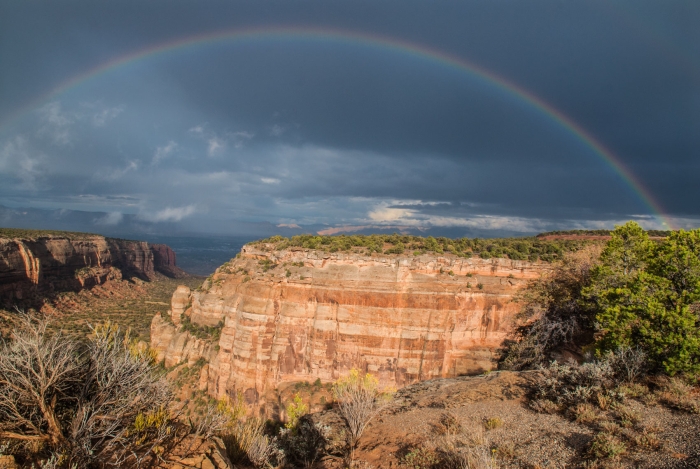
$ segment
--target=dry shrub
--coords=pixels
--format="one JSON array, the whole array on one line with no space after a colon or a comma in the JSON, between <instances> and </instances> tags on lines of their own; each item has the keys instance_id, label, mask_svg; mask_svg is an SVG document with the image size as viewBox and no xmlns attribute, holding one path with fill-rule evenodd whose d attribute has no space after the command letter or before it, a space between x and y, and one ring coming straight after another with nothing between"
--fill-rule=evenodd
<instances>
[{"instance_id":1,"label":"dry shrub","mask_svg":"<svg viewBox=\"0 0 700 469\"><path fill-rule=\"evenodd\" d=\"M462 430L462 426L459 420L454 413L450 412L444 412L440 417L438 422L433 426L436 432L437 433L442 435L447 434L447 435L460 433Z\"/></svg>"},{"instance_id":2,"label":"dry shrub","mask_svg":"<svg viewBox=\"0 0 700 469\"><path fill-rule=\"evenodd\" d=\"M534 399L548 399L560 405L569 406L582 402L591 402L600 395L607 395L616 385L614 370L608 361L603 360L586 363L580 365L574 362L560 364L553 362L547 367L542 369L542 377L535 382Z\"/></svg>"},{"instance_id":3,"label":"dry shrub","mask_svg":"<svg viewBox=\"0 0 700 469\"><path fill-rule=\"evenodd\" d=\"M45 318L19 315L11 341L0 344L0 438L31 443L36 449L52 454L61 461L61 466L148 467L167 452L176 437L177 428L169 416L168 408L173 397L169 384L154 366L152 354L145 348L135 346L128 333L109 323L93 328L93 339L84 344L57 333L47 334L49 323Z\"/></svg>"},{"instance_id":4,"label":"dry shrub","mask_svg":"<svg viewBox=\"0 0 700 469\"><path fill-rule=\"evenodd\" d=\"M615 402L611 396L612 395L606 394L600 394L600 393L596 395L596 401L598 405L601 410L606 410Z\"/></svg>"},{"instance_id":5,"label":"dry shrub","mask_svg":"<svg viewBox=\"0 0 700 469\"><path fill-rule=\"evenodd\" d=\"M217 429L213 432L220 434L225 445L229 459L234 463L250 462L256 467L264 467L270 464L271 459L279 453L276 439L265 435L265 423L259 418L245 418L246 410L242 394L238 393L233 399L219 401L216 406L210 406L208 411L205 415L209 414L218 415L213 421L217 423Z\"/></svg>"},{"instance_id":6,"label":"dry shrub","mask_svg":"<svg viewBox=\"0 0 700 469\"><path fill-rule=\"evenodd\" d=\"M625 397L630 398L642 398L649 394L649 390L647 386L643 384L639 383L631 383L627 384L623 384L617 388L617 392Z\"/></svg>"},{"instance_id":7,"label":"dry shrub","mask_svg":"<svg viewBox=\"0 0 700 469\"><path fill-rule=\"evenodd\" d=\"M640 347L621 346L614 352L607 352L606 357L615 371L617 378L627 383L632 383L648 369L648 356Z\"/></svg>"},{"instance_id":8,"label":"dry shrub","mask_svg":"<svg viewBox=\"0 0 700 469\"><path fill-rule=\"evenodd\" d=\"M493 418L486 419L484 422L484 426L486 430L491 430L496 429L500 427L504 424L503 420L498 417L491 417Z\"/></svg>"},{"instance_id":9,"label":"dry shrub","mask_svg":"<svg viewBox=\"0 0 700 469\"><path fill-rule=\"evenodd\" d=\"M591 307L582 301L581 291L583 287L589 283L591 270L600 254L600 247L589 246L577 252L569 254L547 275L532 281L528 285L516 299L522 306L518 319L521 325L516 331L514 338L507 346L500 364L503 369L519 370L537 367L550 361L553 354L565 347L577 348L576 341L581 336L594 329L594 313Z\"/></svg>"},{"instance_id":10,"label":"dry shrub","mask_svg":"<svg viewBox=\"0 0 700 469\"><path fill-rule=\"evenodd\" d=\"M700 396L697 389L689 384L679 377L674 377L667 380L662 386L662 390L657 396L661 402L669 407L689 413L700 413Z\"/></svg>"},{"instance_id":11,"label":"dry shrub","mask_svg":"<svg viewBox=\"0 0 700 469\"><path fill-rule=\"evenodd\" d=\"M660 396L658 393L646 392L648 393L644 394L640 397L640 401L646 406L650 407L655 406L659 404Z\"/></svg>"},{"instance_id":12,"label":"dry shrub","mask_svg":"<svg viewBox=\"0 0 700 469\"><path fill-rule=\"evenodd\" d=\"M255 418L250 418L236 421L225 430L221 437L225 444L229 458L235 463L241 463L249 461L256 467L263 467L268 464L273 455L277 453L277 447L275 443L275 439L271 438L264 434L265 425L262 420Z\"/></svg>"},{"instance_id":13,"label":"dry shrub","mask_svg":"<svg viewBox=\"0 0 700 469\"><path fill-rule=\"evenodd\" d=\"M350 442L351 459L353 459L355 449L358 441L370 421L391 402L394 390L380 388L377 378L368 373L363 376L358 369L352 369L347 376L336 381L333 387L333 395L338 404L339 411L346 421L350 431Z\"/></svg>"},{"instance_id":14,"label":"dry shrub","mask_svg":"<svg viewBox=\"0 0 700 469\"><path fill-rule=\"evenodd\" d=\"M615 413L617 417L620 421L620 425L623 427L628 428L633 426L640 422L641 418L641 414L637 411L631 407L619 405L615 409Z\"/></svg>"},{"instance_id":15,"label":"dry shrub","mask_svg":"<svg viewBox=\"0 0 700 469\"><path fill-rule=\"evenodd\" d=\"M437 445L437 452L440 457L440 465L435 467L447 469L497 469L499 465L495 457L495 451L492 451L487 442L483 437L483 432L476 431L470 435L454 435L448 436L440 440Z\"/></svg>"},{"instance_id":16,"label":"dry shrub","mask_svg":"<svg viewBox=\"0 0 700 469\"><path fill-rule=\"evenodd\" d=\"M694 390L693 386L687 383L683 378L677 376L669 379L663 384L663 390L672 394L676 396L682 396L691 394Z\"/></svg>"},{"instance_id":17,"label":"dry shrub","mask_svg":"<svg viewBox=\"0 0 700 469\"><path fill-rule=\"evenodd\" d=\"M595 408L591 404L587 403L580 403L569 409L575 421L577 422L586 424L595 422L599 417L598 413Z\"/></svg>"},{"instance_id":18,"label":"dry shrub","mask_svg":"<svg viewBox=\"0 0 700 469\"><path fill-rule=\"evenodd\" d=\"M614 435L602 432L595 435L590 447L589 452L594 458L601 459L609 459L616 458L627 451L627 447L625 443Z\"/></svg>"},{"instance_id":19,"label":"dry shrub","mask_svg":"<svg viewBox=\"0 0 700 469\"><path fill-rule=\"evenodd\" d=\"M509 441L497 446L496 450L497 456L503 459L513 459L517 454L517 450L515 444Z\"/></svg>"},{"instance_id":20,"label":"dry shrub","mask_svg":"<svg viewBox=\"0 0 700 469\"><path fill-rule=\"evenodd\" d=\"M607 420L603 420L598 423L598 427L600 428L601 432L607 433L613 435L617 434L620 430L619 425L615 422Z\"/></svg>"},{"instance_id":21,"label":"dry shrub","mask_svg":"<svg viewBox=\"0 0 700 469\"><path fill-rule=\"evenodd\" d=\"M294 429L286 428L280 429L280 443L284 449L284 458L286 462L295 467L301 466L307 468L313 467L317 459L326 455L333 454L333 457L346 455L347 446L343 445L333 448L329 448L329 441L333 439L331 427L318 422L314 422L308 418L301 418ZM339 439L345 439L345 432L341 429ZM350 461L351 468L354 461Z\"/></svg>"},{"instance_id":22,"label":"dry shrub","mask_svg":"<svg viewBox=\"0 0 700 469\"><path fill-rule=\"evenodd\" d=\"M413 449L404 456L402 461L404 465L411 469L432 469L438 467L439 464L442 464L442 459L435 449L431 446L424 445Z\"/></svg>"},{"instance_id":23,"label":"dry shrub","mask_svg":"<svg viewBox=\"0 0 700 469\"><path fill-rule=\"evenodd\" d=\"M689 396L679 396L668 393L661 393L660 397L661 402L670 407L684 412L697 414L700 413L700 401L696 398Z\"/></svg>"},{"instance_id":24,"label":"dry shrub","mask_svg":"<svg viewBox=\"0 0 700 469\"><path fill-rule=\"evenodd\" d=\"M365 461L354 461L349 464L349 469L374 469L372 465L369 463Z\"/></svg>"},{"instance_id":25,"label":"dry shrub","mask_svg":"<svg viewBox=\"0 0 700 469\"><path fill-rule=\"evenodd\" d=\"M496 469L499 465L495 457L499 450L490 448L488 441L485 437L483 424L466 427L461 427L462 432L446 432L440 437L412 449L402 459L402 464L412 469ZM502 451L504 457L512 457L515 451L513 445L504 445Z\"/></svg>"},{"instance_id":26,"label":"dry shrub","mask_svg":"<svg viewBox=\"0 0 700 469\"><path fill-rule=\"evenodd\" d=\"M640 434L639 434L634 438L634 442L638 447L649 450L656 451L660 449L662 445L661 440L657 432L647 429L643 429Z\"/></svg>"},{"instance_id":27,"label":"dry shrub","mask_svg":"<svg viewBox=\"0 0 700 469\"><path fill-rule=\"evenodd\" d=\"M275 439L263 434L262 429L264 428L264 424L259 426L260 430L255 432L255 436L251 441L247 449L246 453L251 463L256 467L265 467L269 465L272 458L278 454L278 450Z\"/></svg>"},{"instance_id":28,"label":"dry shrub","mask_svg":"<svg viewBox=\"0 0 700 469\"><path fill-rule=\"evenodd\" d=\"M220 435L233 424L234 417L231 412L226 411L226 405L225 401L219 401L215 404L210 404L205 407L202 413L195 418L190 420L190 426L194 434L200 436L204 439L208 439L216 435Z\"/></svg>"},{"instance_id":29,"label":"dry shrub","mask_svg":"<svg viewBox=\"0 0 700 469\"><path fill-rule=\"evenodd\" d=\"M617 458L611 459L593 460L585 461L582 465L582 469L628 469L628 467L621 461Z\"/></svg>"},{"instance_id":30,"label":"dry shrub","mask_svg":"<svg viewBox=\"0 0 700 469\"><path fill-rule=\"evenodd\" d=\"M540 413L555 414L562 410L562 406L548 399L535 399L529 402L529 406L535 411Z\"/></svg>"}]
</instances>

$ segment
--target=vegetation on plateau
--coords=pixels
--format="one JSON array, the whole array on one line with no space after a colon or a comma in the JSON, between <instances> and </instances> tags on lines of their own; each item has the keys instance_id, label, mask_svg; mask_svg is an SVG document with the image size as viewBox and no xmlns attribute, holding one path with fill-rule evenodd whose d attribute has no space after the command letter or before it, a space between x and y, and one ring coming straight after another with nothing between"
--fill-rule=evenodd
<instances>
[{"instance_id":1,"label":"vegetation on plateau","mask_svg":"<svg viewBox=\"0 0 700 469\"><path fill-rule=\"evenodd\" d=\"M101 235L91 233L79 232L74 232L54 230L40 230L13 228L0 228L0 238L38 239L44 237L61 237L69 239L74 239L78 240Z\"/></svg>"},{"instance_id":2,"label":"vegetation on plateau","mask_svg":"<svg viewBox=\"0 0 700 469\"><path fill-rule=\"evenodd\" d=\"M453 239L442 237L435 238L431 236L425 237L398 234L386 235L350 235L324 236L307 234L290 237L275 236L250 243L254 245L276 250L294 248L316 249L331 252L353 252L389 254L409 254L418 255L427 253L450 254L461 257L506 258L515 260L544 261L550 262L561 259L567 252L575 252L595 242L590 240L580 240L562 239L546 240L535 237L482 239L478 238L465 238Z\"/></svg>"},{"instance_id":3,"label":"vegetation on plateau","mask_svg":"<svg viewBox=\"0 0 700 469\"><path fill-rule=\"evenodd\" d=\"M563 230L546 232L538 234L537 237L558 236L610 236L614 230L606 230L602 229L600 230ZM664 230L647 230L646 233L651 237L666 237L668 236L673 232Z\"/></svg>"}]
</instances>

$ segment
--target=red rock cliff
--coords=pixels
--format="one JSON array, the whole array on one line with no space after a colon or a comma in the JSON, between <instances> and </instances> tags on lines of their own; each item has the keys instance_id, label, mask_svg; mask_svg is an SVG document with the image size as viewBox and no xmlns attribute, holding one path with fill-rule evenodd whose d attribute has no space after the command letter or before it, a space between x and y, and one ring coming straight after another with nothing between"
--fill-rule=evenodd
<instances>
[{"instance_id":1,"label":"red rock cliff","mask_svg":"<svg viewBox=\"0 0 700 469\"><path fill-rule=\"evenodd\" d=\"M170 247L164 244L150 244L150 248L153 254L154 264L155 270L163 274L172 278L181 278L187 274L176 265L176 254Z\"/></svg>"},{"instance_id":2,"label":"red rock cliff","mask_svg":"<svg viewBox=\"0 0 700 469\"><path fill-rule=\"evenodd\" d=\"M144 280L153 279L157 270L164 270L166 275L176 270L174 253L166 245L156 245L159 256L154 256L154 248L146 242L107 238L99 235L77 234L49 234L39 231L34 235L26 235L19 237L0 237L0 301L11 306L16 300L26 299L33 294L56 291L76 290L102 283L108 279L122 276L135 276ZM158 257L158 263L154 262L154 257ZM165 251L166 256L159 255Z\"/></svg>"},{"instance_id":3,"label":"red rock cliff","mask_svg":"<svg viewBox=\"0 0 700 469\"><path fill-rule=\"evenodd\" d=\"M548 265L503 259L460 258L450 255L393 256L332 253L299 249L268 252L247 244L239 257L224 265L196 292L180 286L173 297L170 322L158 315L154 318L151 330L152 344L168 367L181 362L192 363L201 357L209 358L208 391L213 397L240 390L250 403L261 404L272 401L275 387L287 381L335 380L355 366L374 373L385 383L399 387L422 380L481 372L495 367L496 350L508 334L512 318L518 307L510 300L525 280L539 276ZM179 326L180 314L187 316L191 324L212 327L223 324L219 340L212 342L195 338Z\"/></svg>"}]
</instances>

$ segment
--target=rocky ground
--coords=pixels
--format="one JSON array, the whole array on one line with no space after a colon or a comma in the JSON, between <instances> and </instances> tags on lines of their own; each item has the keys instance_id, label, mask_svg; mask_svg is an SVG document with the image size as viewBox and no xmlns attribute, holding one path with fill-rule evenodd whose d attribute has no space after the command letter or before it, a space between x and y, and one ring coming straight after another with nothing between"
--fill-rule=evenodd
<instances>
[{"instance_id":1,"label":"rocky ground","mask_svg":"<svg viewBox=\"0 0 700 469\"><path fill-rule=\"evenodd\" d=\"M700 415L673 409L663 403L660 392L653 393L653 386L636 397L625 397L622 402L604 407L591 406L583 416L571 410L549 414L532 411L527 394L536 375L532 373L496 372L484 376L433 380L407 387L397 393L394 403L369 426L362 437L356 455L360 467L428 469L443 467L441 448L467 446L486 455L495 468L697 468L700 464ZM342 422L332 410L308 416L311 420L332 428L329 447L342 448ZM318 467L338 469L346 466L335 456L319 460ZM606 446L600 442L618 444Z\"/></svg>"}]
</instances>

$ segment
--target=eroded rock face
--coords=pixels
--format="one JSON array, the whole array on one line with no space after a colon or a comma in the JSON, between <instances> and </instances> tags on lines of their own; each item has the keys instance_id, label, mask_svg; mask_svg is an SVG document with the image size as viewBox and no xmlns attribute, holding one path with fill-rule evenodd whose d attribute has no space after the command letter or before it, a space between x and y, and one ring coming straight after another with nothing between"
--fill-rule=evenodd
<instances>
[{"instance_id":1,"label":"eroded rock face","mask_svg":"<svg viewBox=\"0 0 700 469\"><path fill-rule=\"evenodd\" d=\"M197 362L201 357L209 361L215 359L215 345L205 339L197 338L193 336L188 332L183 332L179 331L179 327L164 318L159 314L154 317L151 326L151 348L157 352L157 361L164 361L165 367L169 368L184 362L190 366Z\"/></svg>"},{"instance_id":2,"label":"eroded rock face","mask_svg":"<svg viewBox=\"0 0 700 469\"><path fill-rule=\"evenodd\" d=\"M187 275L186 273L176 266L176 254L170 247L164 244L150 244L150 250L152 251L154 260L154 269L159 272L171 278L181 278Z\"/></svg>"},{"instance_id":3,"label":"eroded rock face","mask_svg":"<svg viewBox=\"0 0 700 469\"><path fill-rule=\"evenodd\" d=\"M202 288L189 294L190 309L184 311L194 325L214 326L223 320L224 324L208 370L208 392L219 397L232 392L242 392L249 403L259 405L273 400L271 393L281 382L320 379L324 381L335 380L354 367L372 372L385 384L401 387L415 382L437 377L450 377L481 372L494 368L495 352L509 333L511 320L517 309L511 298L527 279L538 277L549 265L502 259L459 258L451 255L394 256L333 253L305 250L266 251L247 244L239 257L221 267ZM182 305L183 290L177 289L178 305ZM152 330L152 340L159 341L157 330ZM181 333L176 333L168 341L172 344Z\"/></svg>"},{"instance_id":4,"label":"eroded rock face","mask_svg":"<svg viewBox=\"0 0 700 469\"><path fill-rule=\"evenodd\" d=\"M41 234L36 237L14 238L0 237L0 301L11 304L37 293L59 291L75 291L93 286L121 276L136 277L146 280L153 279L156 271L165 269L169 272L177 268L174 263L176 258L167 254L169 248L158 247L155 251L167 253L159 257L158 263L154 262L154 247L145 242L107 238L97 235L88 235L77 237Z\"/></svg>"}]
</instances>

